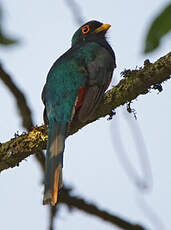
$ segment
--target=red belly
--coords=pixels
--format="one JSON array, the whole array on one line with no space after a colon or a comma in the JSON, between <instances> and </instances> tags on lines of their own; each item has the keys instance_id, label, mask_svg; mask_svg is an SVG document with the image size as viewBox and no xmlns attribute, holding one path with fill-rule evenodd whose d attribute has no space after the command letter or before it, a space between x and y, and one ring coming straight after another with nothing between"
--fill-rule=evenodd
<instances>
[{"instance_id":1,"label":"red belly","mask_svg":"<svg viewBox=\"0 0 171 230\"><path fill-rule=\"evenodd\" d=\"M78 110L81 105L82 105L85 93L85 87L83 86L84 87L80 88L77 98L77 102L75 107L76 111Z\"/></svg>"}]
</instances>

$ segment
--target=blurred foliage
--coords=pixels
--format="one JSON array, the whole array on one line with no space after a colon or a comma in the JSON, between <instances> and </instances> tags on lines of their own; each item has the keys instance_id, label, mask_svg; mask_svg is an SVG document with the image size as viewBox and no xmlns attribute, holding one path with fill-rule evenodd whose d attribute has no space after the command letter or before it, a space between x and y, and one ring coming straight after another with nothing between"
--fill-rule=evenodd
<instances>
[{"instance_id":1,"label":"blurred foliage","mask_svg":"<svg viewBox=\"0 0 171 230\"><path fill-rule=\"evenodd\" d=\"M3 15L2 12L2 8L0 5L0 45L5 46L13 45L19 42L18 41L18 40L8 37L4 32L2 24L2 19Z\"/></svg>"},{"instance_id":2,"label":"blurred foliage","mask_svg":"<svg viewBox=\"0 0 171 230\"><path fill-rule=\"evenodd\" d=\"M156 17L152 23L150 28L147 34L145 44L144 53L148 53L153 51L157 48L159 47L160 42L164 35L165 35L171 31L171 4L168 4L161 13Z\"/></svg>"}]
</instances>

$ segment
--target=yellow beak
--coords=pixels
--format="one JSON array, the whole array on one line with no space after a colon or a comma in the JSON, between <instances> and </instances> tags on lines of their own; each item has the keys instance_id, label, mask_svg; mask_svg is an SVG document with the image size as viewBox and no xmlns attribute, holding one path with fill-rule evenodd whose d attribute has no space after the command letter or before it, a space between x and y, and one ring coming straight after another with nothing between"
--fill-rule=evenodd
<instances>
[{"instance_id":1,"label":"yellow beak","mask_svg":"<svg viewBox=\"0 0 171 230\"><path fill-rule=\"evenodd\" d=\"M97 28L94 32L97 33L104 31L106 31L112 26L109 24L102 24L101 26Z\"/></svg>"}]
</instances>

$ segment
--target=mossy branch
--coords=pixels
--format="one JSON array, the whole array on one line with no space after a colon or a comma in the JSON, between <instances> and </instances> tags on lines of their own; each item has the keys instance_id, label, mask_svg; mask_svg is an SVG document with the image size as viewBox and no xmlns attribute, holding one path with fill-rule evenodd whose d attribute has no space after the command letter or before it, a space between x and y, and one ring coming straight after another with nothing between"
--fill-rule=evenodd
<instances>
[{"instance_id":1,"label":"mossy branch","mask_svg":"<svg viewBox=\"0 0 171 230\"><path fill-rule=\"evenodd\" d=\"M166 55L162 57L153 64L146 60L144 63L144 67L139 69L133 70L126 70L121 73L123 78L118 84L106 93L102 102L100 106L93 116L91 116L87 122L83 123L78 122L76 118L72 123L70 130L69 135L71 135L78 131L79 129L96 120L107 115L111 115L114 109L137 98L139 95L148 93L150 89L156 88L156 86L169 79L171 74L171 52ZM38 152L46 147L47 135L47 126L41 126L39 127L35 127L29 132L20 136L17 136L5 143L1 144L0 149L0 171L18 165L20 161L21 161L30 155Z\"/></svg>"}]
</instances>

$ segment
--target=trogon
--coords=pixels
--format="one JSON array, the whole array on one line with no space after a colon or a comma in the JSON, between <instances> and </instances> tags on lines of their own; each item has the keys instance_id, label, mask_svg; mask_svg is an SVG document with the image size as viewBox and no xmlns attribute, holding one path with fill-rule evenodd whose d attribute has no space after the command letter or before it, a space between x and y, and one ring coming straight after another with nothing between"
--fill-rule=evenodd
<instances>
[{"instance_id":1,"label":"trogon","mask_svg":"<svg viewBox=\"0 0 171 230\"><path fill-rule=\"evenodd\" d=\"M92 115L99 105L103 97L106 90L110 84L114 68L116 67L115 60L115 55L105 36L107 31L111 26L108 24L103 24L97 21L89 21L79 28L73 35L71 48L56 60L49 72L47 78L42 94L42 99L45 106L44 115L44 119L48 126L48 137L46 157L45 184L45 189L44 193L43 204L48 204L55 205L58 197L58 193L62 186L63 153L65 145L65 141L72 119L76 116L79 121L84 122Z\"/></svg>"}]
</instances>

